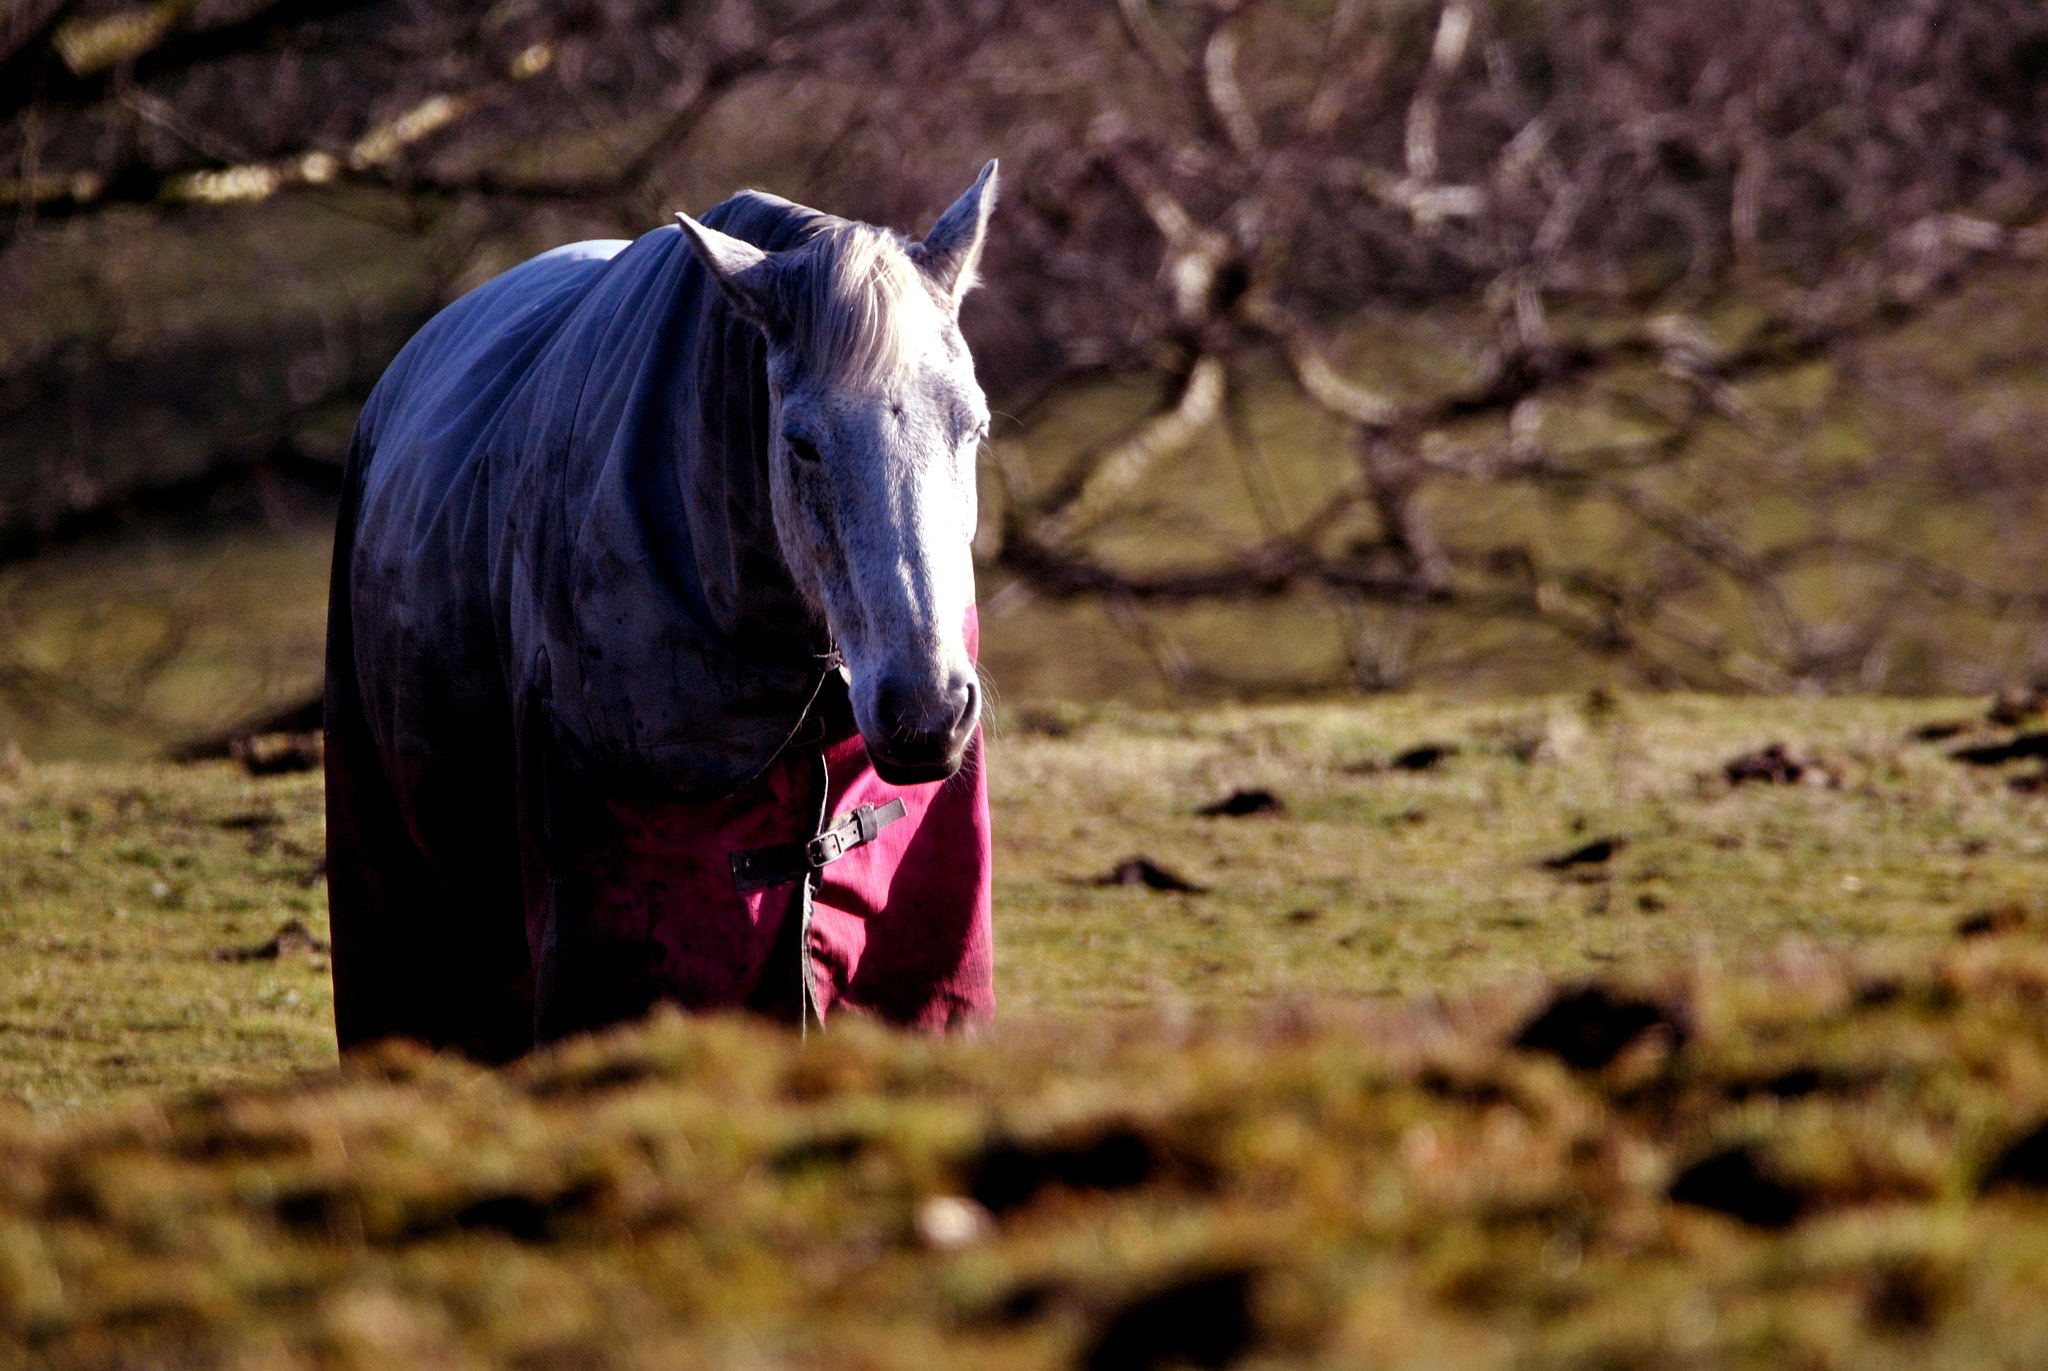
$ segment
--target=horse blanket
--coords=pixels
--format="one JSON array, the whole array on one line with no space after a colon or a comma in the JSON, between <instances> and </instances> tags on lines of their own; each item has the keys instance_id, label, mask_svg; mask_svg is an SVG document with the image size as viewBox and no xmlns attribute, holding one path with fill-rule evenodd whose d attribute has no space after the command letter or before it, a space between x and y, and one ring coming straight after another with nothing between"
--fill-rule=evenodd
<instances>
[{"instance_id":1,"label":"horse blanket","mask_svg":"<svg viewBox=\"0 0 2048 1371\"><path fill-rule=\"evenodd\" d=\"M697 1010L749 1008L793 1018L845 1008L928 1029L968 1026L992 1014L989 823L980 734L953 779L896 788L874 773L852 720L828 633L797 592L779 555L768 490L765 343L737 316L674 226L633 241L581 243L543 255L477 288L435 316L395 359L367 402L352 442L333 562L326 686L328 847L337 1033L343 1048L397 1034L500 1061L548 1040L631 1017L664 1000ZM807 839L848 808L901 798L906 816L810 880L746 892L734 888L732 852ZM717 206L703 222L772 252L796 245L833 220L751 192Z\"/></svg>"}]
</instances>

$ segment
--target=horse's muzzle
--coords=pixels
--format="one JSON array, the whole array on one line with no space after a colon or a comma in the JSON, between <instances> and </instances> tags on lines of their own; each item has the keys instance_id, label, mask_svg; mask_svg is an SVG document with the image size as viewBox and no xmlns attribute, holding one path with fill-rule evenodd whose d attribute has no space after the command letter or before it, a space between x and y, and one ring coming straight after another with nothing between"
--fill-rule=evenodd
<instances>
[{"instance_id":1,"label":"horse's muzzle","mask_svg":"<svg viewBox=\"0 0 2048 1371\"><path fill-rule=\"evenodd\" d=\"M893 785L921 784L948 779L957 772L980 718L980 685L971 673L958 673L936 694L910 691L887 679L879 683L874 696L872 728L863 727L862 732L872 764L882 779Z\"/></svg>"}]
</instances>

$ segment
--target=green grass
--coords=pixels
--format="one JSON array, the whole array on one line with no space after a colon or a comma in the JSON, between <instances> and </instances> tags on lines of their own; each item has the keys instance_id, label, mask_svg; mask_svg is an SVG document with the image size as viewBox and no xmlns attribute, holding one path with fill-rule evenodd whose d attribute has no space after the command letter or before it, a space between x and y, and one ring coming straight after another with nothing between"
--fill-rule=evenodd
<instances>
[{"instance_id":1,"label":"green grass","mask_svg":"<svg viewBox=\"0 0 2048 1371\"><path fill-rule=\"evenodd\" d=\"M1019 1020L1178 1005L1190 1012L1246 1012L1310 1000L1369 1001L1470 993L1530 978L1741 956L1792 939L1916 955L1947 945L1956 919L1973 910L2034 897L2048 876L2044 802L1905 737L1915 722L1978 711L1973 703L1608 696L1487 704L1402 696L1358 704L1251 707L1184 713L1022 705L1002 710L989 762L998 836L998 992L1005 1016ZM40 1112L97 1104L134 1089L176 1089L331 1065L325 966L317 954L237 961L221 956L258 945L293 918L325 936L321 801L313 777L252 780L231 765L20 763L0 783L0 1092ZM1728 787L1718 773L1725 758L1775 740L1793 743L1832 770L1830 785ZM1196 895L1093 884L1125 857L1141 853L1205 889ZM1195 810L1237 788L1271 788L1287 806L1279 816L1200 818ZM1552 873L1541 860L1610 834L1631 840L1609 863L1582 872ZM1459 749L1428 773L1386 769L1387 758L1426 741Z\"/></svg>"},{"instance_id":2,"label":"green grass","mask_svg":"<svg viewBox=\"0 0 2048 1371\"><path fill-rule=\"evenodd\" d=\"M316 955L228 962L220 957L259 946L291 919L301 920L324 941L327 903L319 869L324 839L320 788L312 776L253 781L226 763L193 767L66 764L20 765L0 783L0 1091L36 1111L65 1110L143 1089L180 1089L238 1079L272 1078L333 1063L331 1000L324 961Z\"/></svg>"},{"instance_id":3,"label":"green grass","mask_svg":"<svg viewBox=\"0 0 2048 1371\"><path fill-rule=\"evenodd\" d=\"M997 743L991 768L999 818L1001 987L1007 1006L1036 1013L1140 1005L1170 994L1206 1004L1455 993L1534 973L1571 976L1607 966L1733 954L1793 938L1921 950L1945 941L1958 914L2039 890L2048 871L2042 803L1905 737L1914 722L1967 711L1968 706L1907 702L1623 696L1607 707L1563 697L1507 705L1399 697L1357 706L1278 706L1177 714L1084 710L1043 716L1069 734L1057 739L1015 730ZM1777 740L1805 750L1835 773L1831 785L1729 787L1719 773L1727 758ZM1143 853L1208 890L1195 896L1085 885L1128 854ZM1238 788L1271 788L1288 806L1283 817L1198 818L1195 809ZM1631 840L1613 860L1584 874L1549 872L1540 861L1609 834ZM1422 742L1452 743L1460 751L1427 773L1368 768Z\"/></svg>"}]
</instances>

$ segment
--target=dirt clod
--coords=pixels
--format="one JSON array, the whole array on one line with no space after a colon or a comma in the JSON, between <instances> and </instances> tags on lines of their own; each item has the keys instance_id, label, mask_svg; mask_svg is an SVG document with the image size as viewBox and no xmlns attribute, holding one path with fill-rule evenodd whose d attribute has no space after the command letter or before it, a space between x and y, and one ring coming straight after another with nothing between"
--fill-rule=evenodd
<instances>
[{"instance_id":1,"label":"dirt clod","mask_svg":"<svg viewBox=\"0 0 2048 1371\"><path fill-rule=\"evenodd\" d=\"M312 732L267 734L236 738L230 745L230 753L253 776L282 775L316 770L322 765L324 754L324 734L317 731Z\"/></svg>"},{"instance_id":2,"label":"dirt clod","mask_svg":"<svg viewBox=\"0 0 2048 1371\"><path fill-rule=\"evenodd\" d=\"M1755 1227L1775 1229L1787 1227L1797 1220L1806 1206L1806 1196L1777 1177L1757 1149L1741 1145L1711 1154L1689 1165L1674 1179L1667 1193L1673 1203L1689 1205L1727 1214Z\"/></svg>"},{"instance_id":3,"label":"dirt clod","mask_svg":"<svg viewBox=\"0 0 2048 1371\"><path fill-rule=\"evenodd\" d=\"M1143 886L1156 891L1187 893L1203 893L1205 888L1140 854L1135 854L1124 859L1103 876L1096 879L1094 884L1102 886Z\"/></svg>"},{"instance_id":4,"label":"dirt clod","mask_svg":"<svg viewBox=\"0 0 2048 1371\"><path fill-rule=\"evenodd\" d=\"M1675 1042L1682 1042L1687 1034L1681 1018L1653 1001L1615 992L1597 983L1566 987L1516 1033L1511 1044L1520 1050L1552 1054L1577 1070L1597 1070L1606 1066L1645 1034L1660 1029L1671 1034Z\"/></svg>"},{"instance_id":5,"label":"dirt clod","mask_svg":"<svg viewBox=\"0 0 2048 1371\"><path fill-rule=\"evenodd\" d=\"M1272 791L1264 789L1240 789L1196 811L1201 817L1243 817L1284 812L1286 806Z\"/></svg>"},{"instance_id":6,"label":"dirt clod","mask_svg":"<svg viewBox=\"0 0 2048 1371\"><path fill-rule=\"evenodd\" d=\"M1392 769L1411 772L1421 772L1433 770L1445 761L1459 755L1460 749L1456 744L1432 742L1421 744L1398 753L1390 759L1389 765Z\"/></svg>"},{"instance_id":7,"label":"dirt clod","mask_svg":"<svg viewBox=\"0 0 2048 1371\"><path fill-rule=\"evenodd\" d=\"M303 922L295 919L284 923L271 938L262 943L246 948L224 950L215 954L217 960L235 962L278 960L283 957L327 952L330 944L317 938Z\"/></svg>"},{"instance_id":8,"label":"dirt clod","mask_svg":"<svg viewBox=\"0 0 2048 1371\"><path fill-rule=\"evenodd\" d=\"M1813 765L1783 744L1774 742L1761 749L1736 756L1724 764L1723 774L1730 786L1754 783L1779 784L1798 784L1816 773Z\"/></svg>"},{"instance_id":9,"label":"dirt clod","mask_svg":"<svg viewBox=\"0 0 2048 1371\"><path fill-rule=\"evenodd\" d=\"M1607 836L1589 842L1562 854L1545 859L1542 863L1544 868L1555 871L1563 871L1581 867L1601 865L1609 861L1614 855L1628 846L1630 840L1624 836Z\"/></svg>"},{"instance_id":10,"label":"dirt clod","mask_svg":"<svg viewBox=\"0 0 2048 1371\"><path fill-rule=\"evenodd\" d=\"M1986 1191L2008 1186L2039 1190L2048 1189L2048 1121L2044 1121L2006 1146L1992 1162L1984 1177L1981 1188Z\"/></svg>"},{"instance_id":11,"label":"dirt clod","mask_svg":"<svg viewBox=\"0 0 2048 1371\"><path fill-rule=\"evenodd\" d=\"M2018 734L2004 742L1971 746L1954 750L1948 755L1955 761L1974 766L1998 766L2014 761L2039 758L2048 759L2048 730Z\"/></svg>"},{"instance_id":12,"label":"dirt clod","mask_svg":"<svg viewBox=\"0 0 2048 1371\"><path fill-rule=\"evenodd\" d=\"M1241 1269L1189 1276L1130 1301L1107 1316L1081 1360L1084 1371L1149 1371L1187 1364L1203 1368L1224 1368L1240 1360L1251 1347L1255 1333L1251 1296L1251 1273Z\"/></svg>"}]
</instances>

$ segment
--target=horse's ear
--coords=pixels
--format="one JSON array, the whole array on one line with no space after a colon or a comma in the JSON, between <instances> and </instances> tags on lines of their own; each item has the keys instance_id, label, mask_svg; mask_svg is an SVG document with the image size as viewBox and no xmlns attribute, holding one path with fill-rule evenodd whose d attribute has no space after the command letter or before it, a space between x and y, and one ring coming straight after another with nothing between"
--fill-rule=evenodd
<instances>
[{"instance_id":1,"label":"horse's ear","mask_svg":"<svg viewBox=\"0 0 2048 1371\"><path fill-rule=\"evenodd\" d=\"M769 254L755 246L697 222L680 211L676 216L690 245L736 311L758 327L768 329L773 313L774 299Z\"/></svg>"},{"instance_id":2,"label":"horse's ear","mask_svg":"<svg viewBox=\"0 0 2048 1371\"><path fill-rule=\"evenodd\" d=\"M976 270L997 190L997 161L989 160L971 187L942 214L922 242L910 248L910 255L933 285L956 305L977 282Z\"/></svg>"}]
</instances>

